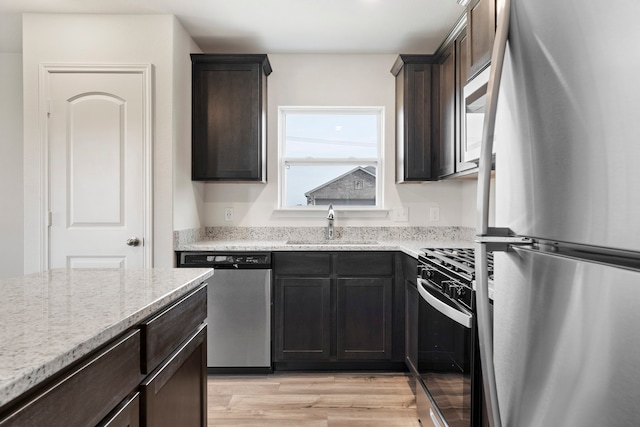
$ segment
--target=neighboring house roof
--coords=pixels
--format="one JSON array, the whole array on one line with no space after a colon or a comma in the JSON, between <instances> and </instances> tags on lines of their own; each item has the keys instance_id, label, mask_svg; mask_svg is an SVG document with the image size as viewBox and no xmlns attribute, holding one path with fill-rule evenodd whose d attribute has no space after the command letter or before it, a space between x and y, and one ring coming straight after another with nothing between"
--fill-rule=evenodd
<instances>
[{"instance_id":1,"label":"neighboring house roof","mask_svg":"<svg viewBox=\"0 0 640 427\"><path fill-rule=\"evenodd\" d=\"M357 167L305 193L308 205L315 205L319 204L324 205L330 204L347 205L353 204L358 205L375 205L376 195L376 182L375 167L369 166L367 167Z\"/></svg>"},{"instance_id":2,"label":"neighboring house roof","mask_svg":"<svg viewBox=\"0 0 640 427\"><path fill-rule=\"evenodd\" d=\"M359 166L327 182L305 193L305 196L309 197L309 195L322 189L336 182L341 180L346 177L351 175L358 171L362 171L368 174L373 177L377 176L375 175L375 167L370 166L363 167Z\"/></svg>"}]
</instances>

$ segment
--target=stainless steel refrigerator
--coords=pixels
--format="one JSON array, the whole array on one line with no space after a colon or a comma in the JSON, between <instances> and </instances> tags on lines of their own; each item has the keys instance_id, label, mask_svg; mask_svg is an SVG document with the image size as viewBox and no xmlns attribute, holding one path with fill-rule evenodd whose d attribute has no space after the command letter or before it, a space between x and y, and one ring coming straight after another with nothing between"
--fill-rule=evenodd
<instances>
[{"instance_id":1,"label":"stainless steel refrigerator","mask_svg":"<svg viewBox=\"0 0 640 427\"><path fill-rule=\"evenodd\" d=\"M640 2L629 0L510 0L499 15L484 124L479 185L478 233L476 252L477 301L485 391L491 397L489 406L494 426L640 426L640 24ZM494 249L494 319L489 318L485 251ZM495 146L495 227L487 226L492 142Z\"/></svg>"}]
</instances>

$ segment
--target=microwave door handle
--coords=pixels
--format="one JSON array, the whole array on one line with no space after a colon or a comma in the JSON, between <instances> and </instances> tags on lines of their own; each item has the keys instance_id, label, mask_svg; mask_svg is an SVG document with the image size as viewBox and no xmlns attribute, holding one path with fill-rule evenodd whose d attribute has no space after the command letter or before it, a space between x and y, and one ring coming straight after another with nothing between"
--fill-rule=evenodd
<instances>
[{"instance_id":1,"label":"microwave door handle","mask_svg":"<svg viewBox=\"0 0 640 427\"><path fill-rule=\"evenodd\" d=\"M450 319L461 325L468 329L472 328L473 322L473 315L460 311L441 301L430 293L427 290L423 285L428 285L425 279L418 278L418 286L417 286L419 293L424 300L432 307Z\"/></svg>"},{"instance_id":2,"label":"microwave door handle","mask_svg":"<svg viewBox=\"0 0 640 427\"><path fill-rule=\"evenodd\" d=\"M510 17L510 0L498 1L498 8L502 2L502 9L499 13L491 60L491 68L487 94L487 107L484 119L478 177L477 210L477 234L480 239L488 234L490 187L490 178L495 127L499 89L506 49ZM493 355L493 334L488 293L487 244L476 243L475 258L476 280L476 307L478 322L479 344L483 378L483 385L487 403L486 407L489 424L494 427L502 427L497 395L495 369Z\"/></svg>"}]
</instances>

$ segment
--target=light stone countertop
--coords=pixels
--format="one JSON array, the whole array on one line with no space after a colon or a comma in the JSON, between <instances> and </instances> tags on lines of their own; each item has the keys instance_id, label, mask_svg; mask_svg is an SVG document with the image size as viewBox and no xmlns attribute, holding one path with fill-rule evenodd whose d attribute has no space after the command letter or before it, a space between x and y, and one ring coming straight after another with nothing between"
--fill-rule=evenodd
<instances>
[{"instance_id":1,"label":"light stone countertop","mask_svg":"<svg viewBox=\"0 0 640 427\"><path fill-rule=\"evenodd\" d=\"M473 241L462 239L432 240L400 240L396 241L386 240L371 240L376 244L359 244L354 240L345 245L339 238L330 243L324 242L320 244L291 244L281 240L203 240L187 244L176 245L175 251L216 251L220 252L231 251L340 251L348 250L355 251L400 251L417 259L421 252L421 248L474 248ZM493 301L493 283L489 282L489 297ZM475 290L475 280L473 286Z\"/></svg>"},{"instance_id":2,"label":"light stone countertop","mask_svg":"<svg viewBox=\"0 0 640 427\"><path fill-rule=\"evenodd\" d=\"M31 388L109 341L155 312L196 288L205 280L213 275L213 269L168 269L131 270L101 269L53 270L15 278L0 280L0 383L0 408Z\"/></svg>"},{"instance_id":3,"label":"light stone countertop","mask_svg":"<svg viewBox=\"0 0 640 427\"><path fill-rule=\"evenodd\" d=\"M468 248L473 247L473 242L466 240L460 240L456 239L436 241L410 240L393 241L389 240L375 240L360 242L356 240L343 240L337 239L333 241L323 241L317 244L302 242L293 244L286 241L252 240L204 240L176 246L175 251L217 251L221 252L228 251L400 251L417 258L421 248L429 247L433 248L440 247Z\"/></svg>"}]
</instances>

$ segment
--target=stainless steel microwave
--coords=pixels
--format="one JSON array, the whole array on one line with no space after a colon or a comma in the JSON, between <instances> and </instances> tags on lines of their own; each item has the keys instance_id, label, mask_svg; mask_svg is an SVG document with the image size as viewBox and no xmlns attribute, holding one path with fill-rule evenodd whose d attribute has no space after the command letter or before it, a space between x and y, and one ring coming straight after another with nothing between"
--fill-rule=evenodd
<instances>
[{"instance_id":1,"label":"stainless steel microwave","mask_svg":"<svg viewBox=\"0 0 640 427\"><path fill-rule=\"evenodd\" d=\"M490 65L465 85L463 92L463 125L461 130L462 142L462 162L477 162L480 156L483 127L490 71Z\"/></svg>"}]
</instances>

